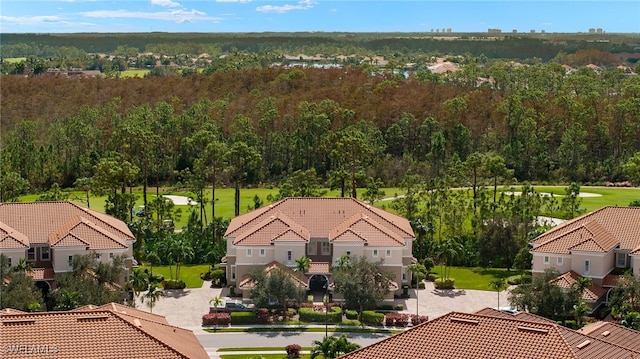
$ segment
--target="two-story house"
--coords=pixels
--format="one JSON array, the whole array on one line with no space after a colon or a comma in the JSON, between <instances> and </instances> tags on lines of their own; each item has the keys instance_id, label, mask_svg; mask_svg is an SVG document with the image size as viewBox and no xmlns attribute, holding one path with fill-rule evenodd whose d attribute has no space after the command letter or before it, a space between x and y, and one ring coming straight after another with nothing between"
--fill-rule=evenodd
<instances>
[{"instance_id":1,"label":"two-story house","mask_svg":"<svg viewBox=\"0 0 640 359\"><path fill-rule=\"evenodd\" d=\"M135 238L125 222L110 216L67 201L55 202L9 203L0 203L0 252L8 258L10 266L14 266L23 258L32 265L31 274L41 287L45 282L50 286L55 278L55 274L72 271L71 263L74 256L95 252L100 261L107 262L120 255L125 255L127 259L125 263L130 267L133 261L133 245Z\"/></svg>"},{"instance_id":2,"label":"two-story house","mask_svg":"<svg viewBox=\"0 0 640 359\"><path fill-rule=\"evenodd\" d=\"M558 225L533 240L531 252L533 256L532 266L534 275L543 272L548 269L554 269L563 275L567 283L579 276L591 278L593 283L592 293L598 293L599 298L591 301L595 304L606 299L606 291L617 283L617 274L632 269L635 275L640 275L640 208L607 206Z\"/></svg>"},{"instance_id":3,"label":"two-story house","mask_svg":"<svg viewBox=\"0 0 640 359\"><path fill-rule=\"evenodd\" d=\"M237 217L232 220L225 234L227 245L227 254L223 262L226 267L228 284L236 286L241 290L251 290L243 287L241 283L247 283L248 272L257 267L267 267L275 262L290 268L295 268L297 259L306 256L311 259L311 266L305 278L308 287L313 289L314 282L329 288L332 284L330 269L343 255L366 257L370 261L383 261L383 268L394 276L396 283L391 287L396 291L400 290L401 284L409 281L408 267L414 259L412 255L412 244L415 237L408 220L401 217L352 198L287 198Z\"/></svg>"}]
</instances>

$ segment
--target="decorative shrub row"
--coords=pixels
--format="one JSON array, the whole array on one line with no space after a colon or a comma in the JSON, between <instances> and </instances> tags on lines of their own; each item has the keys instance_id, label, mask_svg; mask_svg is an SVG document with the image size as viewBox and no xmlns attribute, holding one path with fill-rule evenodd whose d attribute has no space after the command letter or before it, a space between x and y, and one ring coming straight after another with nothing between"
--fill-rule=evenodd
<instances>
[{"instance_id":1,"label":"decorative shrub row","mask_svg":"<svg viewBox=\"0 0 640 359\"><path fill-rule=\"evenodd\" d=\"M186 285L184 281L180 280L170 280L162 282L164 290L165 289L185 289L186 287Z\"/></svg>"},{"instance_id":2,"label":"decorative shrub row","mask_svg":"<svg viewBox=\"0 0 640 359\"><path fill-rule=\"evenodd\" d=\"M434 287L437 289L454 289L454 279L445 279L439 278L434 281Z\"/></svg>"},{"instance_id":3,"label":"decorative shrub row","mask_svg":"<svg viewBox=\"0 0 640 359\"><path fill-rule=\"evenodd\" d=\"M410 319L408 314L396 313L389 313L384 316L384 322L385 326L390 327L390 326L405 327L408 325Z\"/></svg>"},{"instance_id":4,"label":"decorative shrub row","mask_svg":"<svg viewBox=\"0 0 640 359\"><path fill-rule=\"evenodd\" d=\"M509 285L519 285L523 283L530 282L531 280L531 276L527 275L515 275L507 278L506 280Z\"/></svg>"},{"instance_id":5,"label":"decorative shrub row","mask_svg":"<svg viewBox=\"0 0 640 359\"><path fill-rule=\"evenodd\" d=\"M355 310L346 310L345 313L346 318L352 320L354 320L358 318L358 312Z\"/></svg>"},{"instance_id":6,"label":"decorative shrub row","mask_svg":"<svg viewBox=\"0 0 640 359\"><path fill-rule=\"evenodd\" d=\"M231 321L234 325L251 324L256 324L257 322L257 318L255 313L253 312L232 312L230 313Z\"/></svg>"},{"instance_id":7,"label":"decorative shrub row","mask_svg":"<svg viewBox=\"0 0 640 359\"><path fill-rule=\"evenodd\" d=\"M217 325L224 326L228 326L231 322L231 316L227 313L214 313L210 314L207 314L203 315L202 320L202 325L205 326Z\"/></svg>"},{"instance_id":8,"label":"decorative shrub row","mask_svg":"<svg viewBox=\"0 0 640 359\"><path fill-rule=\"evenodd\" d=\"M414 326L428 321L430 317L422 315L418 316L419 315L412 314L411 317L411 321Z\"/></svg>"},{"instance_id":9,"label":"decorative shrub row","mask_svg":"<svg viewBox=\"0 0 640 359\"><path fill-rule=\"evenodd\" d=\"M257 312L256 313L256 320L258 324L267 324L272 322L273 318L271 312L266 308L259 308Z\"/></svg>"},{"instance_id":10,"label":"decorative shrub row","mask_svg":"<svg viewBox=\"0 0 640 359\"><path fill-rule=\"evenodd\" d=\"M300 308L299 313L299 320L305 322L325 322L325 320L329 323L340 323L342 320L342 309L339 307L334 307L325 314L324 307L322 311L316 311L312 308Z\"/></svg>"},{"instance_id":11,"label":"decorative shrub row","mask_svg":"<svg viewBox=\"0 0 640 359\"><path fill-rule=\"evenodd\" d=\"M364 324L366 325L379 326L383 324L384 318L384 314L369 310L366 310L361 313L361 317L360 321Z\"/></svg>"}]
</instances>

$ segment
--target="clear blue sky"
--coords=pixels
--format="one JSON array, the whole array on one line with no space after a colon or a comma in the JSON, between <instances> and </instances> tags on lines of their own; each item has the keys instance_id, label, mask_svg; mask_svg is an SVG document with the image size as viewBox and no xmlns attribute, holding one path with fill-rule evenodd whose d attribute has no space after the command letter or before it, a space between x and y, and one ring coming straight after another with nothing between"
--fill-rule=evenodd
<instances>
[{"instance_id":1,"label":"clear blue sky","mask_svg":"<svg viewBox=\"0 0 640 359\"><path fill-rule=\"evenodd\" d=\"M531 30L551 32L586 32L591 28L601 28L606 32L640 33L640 0L610 1L535 1L513 0L491 1L433 1L421 0L405 1L383 0L379 1L359 0L209 0L188 1L169 0L1 0L0 5L0 33L132 32L243 32L334 31L357 32L422 32L450 28L455 32L485 32L489 28L498 28L505 32L527 32Z\"/></svg>"}]
</instances>

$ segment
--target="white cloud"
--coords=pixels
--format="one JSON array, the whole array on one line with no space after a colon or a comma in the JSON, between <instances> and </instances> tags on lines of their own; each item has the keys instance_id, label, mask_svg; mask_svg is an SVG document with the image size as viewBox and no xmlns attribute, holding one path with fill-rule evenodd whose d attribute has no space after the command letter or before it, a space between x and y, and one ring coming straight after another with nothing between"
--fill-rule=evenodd
<instances>
[{"instance_id":1,"label":"white cloud","mask_svg":"<svg viewBox=\"0 0 640 359\"><path fill-rule=\"evenodd\" d=\"M182 6L178 3L171 0L151 0L151 4L154 5L156 5L164 7L178 7Z\"/></svg>"},{"instance_id":2,"label":"white cloud","mask_svg":"<svg viewBox=\"0 0 640 359\"><path fill-rule=\"evenodd\" d=\"M306 10L311 8L317 3L312 0L301 0L295 5L285 4L287 5L267 5L256 7L256 11L264 12L268 12L283 13L294 10Z\"/></svg>"},{"instance_id":3,"label":"white cloud","mask_svg":"<svg viewBox=\"0 0 640 359\"><path fill-rule=\"evenodd\" d=\"M189 11L185 10L179 10L155 12L134 12L126 10L103 10L84 12L81 15L92 18L132 18L156 20L169 21L173 21L177 23L204 21L219 21L223 18L211 17L204 12L193 9Z\"/></svg>"},{"instance_id":4,"label":"white cloud","mask_svg":"<svg viewBox=\"0 0 640 359\"><path fill-rule=\"evenodd\" d=\"M42 25L51 24L49 25L57 24L61 24L66 22L62 17L56 16L28 16L20 17L0 16L0 22L6 25Z\"/></svg>"},{"instance_id":5,"label":"white cloud","mask_svg":"<svg viewBox=\"0 0 640 359\"><path fill-rule=\"evenodd\" d=\"M250 0L216 0L216 2L227 3L248 3L252 1Z\"/></svg>"}]
</instances>

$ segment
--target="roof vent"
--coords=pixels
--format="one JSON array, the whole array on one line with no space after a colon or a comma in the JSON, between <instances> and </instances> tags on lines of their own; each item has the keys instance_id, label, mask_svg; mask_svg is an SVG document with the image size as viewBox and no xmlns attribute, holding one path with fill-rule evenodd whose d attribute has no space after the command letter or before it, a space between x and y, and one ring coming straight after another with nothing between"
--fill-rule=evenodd
<instances>
[{"instance_id":1,"label":"roof vent","mask_svg":"<svg viewBox=\"0 0 640 359\"><path fill-rule=\"evenodd\" d=\"M472 324L479 324L479 321L477 320L462 318L456 317L452 317L449 319L453 322L463 323Z\"/></svg>"},{"instance_id":2,"label":"roof vent","mask_svg":"<svg viewBox=\"0 0 640 359\"><path fill-rule=\"evenodd\" d=\"M545 334L549 332L549 330L545 328L540 328L524 326L518 326L517 329L522 331L526 331L536 333L543 333Z\"/></svg>"},{"instance_id":3,"label":"roof vent","mask_svg":"<svg viewBox=\"0 0 640 359\"><path fill-rule=\"evenodd\" d=\"M605 337L609 336L611 334L610 331L604 331L601 335Z\"/></svg>"},{"instance_id":4,"label":"roof vent","mask_svg":"<svg viewBox=\"0 0 640 359\"><path fill-rule=\"evenodd\" d=\"M576 348L581 349L589 345L591 342L590 340L586 340L576 346L578 347Z\"/></svg>"}]
</instances>

